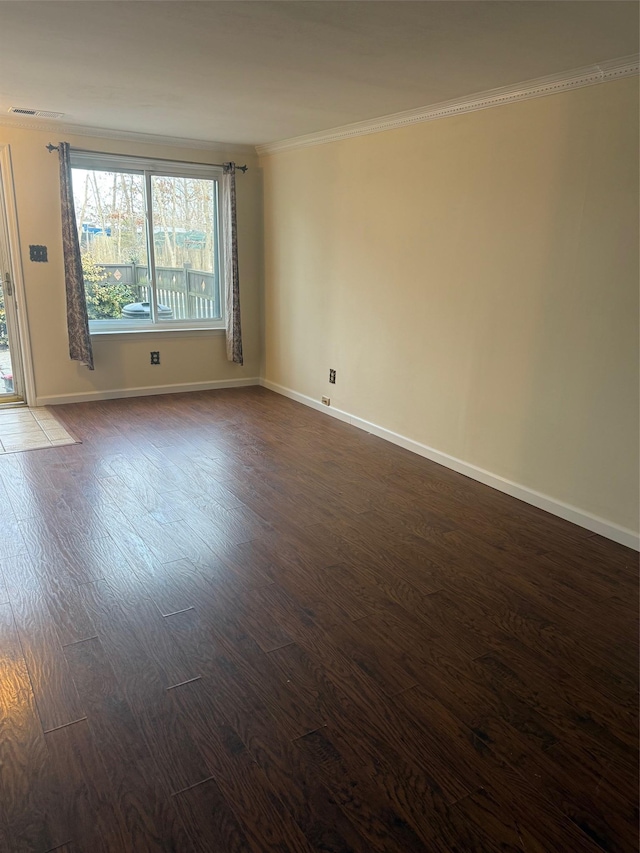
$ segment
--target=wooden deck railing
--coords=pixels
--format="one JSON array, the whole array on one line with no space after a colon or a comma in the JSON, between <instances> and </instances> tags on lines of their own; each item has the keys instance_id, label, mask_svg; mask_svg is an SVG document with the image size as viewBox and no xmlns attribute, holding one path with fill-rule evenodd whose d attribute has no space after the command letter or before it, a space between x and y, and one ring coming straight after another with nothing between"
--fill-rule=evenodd
<instances>
[{"instance_id":1,"label":"wooden deck railing","mask_svg":"<svg viewBox=\"0 0 640 853\"><path fill-rule=\"evenodd\" d=\"M174 319L213 319L221 317L220 296L215 273L192 269L188 263L180 267L156 267L158 302L172 309ZM133 290L138 301L149 301L148 268L145 264L100 264L108 274L107 283L128 284Z\"/></svg>"}]
</instances>

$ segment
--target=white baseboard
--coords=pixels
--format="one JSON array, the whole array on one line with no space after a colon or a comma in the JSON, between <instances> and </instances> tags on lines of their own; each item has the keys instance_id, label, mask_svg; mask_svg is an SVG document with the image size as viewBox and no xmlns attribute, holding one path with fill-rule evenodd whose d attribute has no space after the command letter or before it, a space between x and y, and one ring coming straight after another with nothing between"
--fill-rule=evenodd
<instances>
[{"instance_id":1,"label":"white baseboard","mask_svg":"<svg viewBox=\"0 0 640 853\"><path fill-rule=\"evenodd\" d=\"M216 380L204 382L184 383L156 386L144 386L122 389L113 389L101 391L91 391L74 394L66 394L36 397L36 406L52 406L73 403L155 395L179 393L260 385L260 380L256 377L230 380Z\"/></svg>"},{"instance_id":2,"label":"white baseboard","mask_svg":"<svg viewBox=\"0 0 640 853\"><path fill-rule=\"evenodd\" d=\"M492 473L483 469L343 411L323 404L317 400L265 379L260 379L259 384L266 388L354 426L509 495L619 543L636 550L640 550L640 536L633 531L590 513Z\"/></svg>"},{"instance_id":3,"label":"white baseboard","mask_svg":"<svg viewBox=\"0 0 640 853\"><path fill-rule=\"evenodd\" d=\"M264 387L288 398L329 415L339 420L350 423L352 416L345 412L334 407L328 406L312 398L275 383L261 377L259 384Z\"/></svg>"}]
</instances>

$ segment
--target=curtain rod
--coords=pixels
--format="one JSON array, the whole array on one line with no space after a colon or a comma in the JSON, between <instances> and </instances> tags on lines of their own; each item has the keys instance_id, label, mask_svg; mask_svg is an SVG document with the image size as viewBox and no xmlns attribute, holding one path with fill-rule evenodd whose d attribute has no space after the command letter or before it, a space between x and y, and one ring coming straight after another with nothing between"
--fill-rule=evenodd
<instances>
[{"instance_id":1,"label":"curtain rod","mask_svg":"<svg viewBox=\"0 0 640 853\"><path fill-rule=\"evenodd\" d=\"M160 162L177 163L184 163L190 165L197 165L223 167L225 164L218 164L204 163L197 161L190 161L174 160L166 158L151 157L147 158L136 155L131 155L113 154L106 152L101 152L90 150L72 148L72 152L84 154L91 154L99 156L104 155L119 157L135 157L139 159L152 159ZM50 143L44 147L51 153L59 150L59 147ZM250 168L246 165L236 166L236 170L244 173Z\"/></svg>"}]
</instances>

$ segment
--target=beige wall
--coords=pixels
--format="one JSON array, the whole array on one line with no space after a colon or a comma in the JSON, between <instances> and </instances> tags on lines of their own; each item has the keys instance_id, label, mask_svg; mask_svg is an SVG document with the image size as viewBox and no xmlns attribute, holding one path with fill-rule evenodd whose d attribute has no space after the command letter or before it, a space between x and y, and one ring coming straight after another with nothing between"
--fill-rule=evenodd
<instances>
[{"instance_id":1,"label":"beige wall","mask_svg":"<svg viewBox=\"0 0 640 853\"><path fill-rule=\"evenodd\" d=\"M267 379L317 400L329 393L335 407L628 529L638 529L638 81L628 79L543 98L263 158L265 185L265 335L264 374ZM330 367L337 369L337 385L327 384Z\"/></svg>"},{"instance_id":2,"label":"beige wall","mask_svg":"<svg viewBox=\"0 0 640 853\"><path fill-rule=\"evenodd\" d=\"M262 284L261 244L261 185L254 154L218 146L207 151L62 134L62 138L79 148L110 152L214 163L230 158L254 167L237 178L238 220L245 363L241 368L226 361L224 335L212 334L196 336L144 335L110 338L94 338L95 371L90 371L69 359L66 326L59 194L58 157L44 149L48 142L58 143L59 131L43 132L0 126L0 144L10 144L34 369L37 396L43 398L153 386L255 377L259 374L260 350L260 292ZM48 247L49 262L45 264L29 262L29 244L42 244ZM152 349L161 351L161 365L151 367L149 353Z\"/></svg>"}]
</instances>

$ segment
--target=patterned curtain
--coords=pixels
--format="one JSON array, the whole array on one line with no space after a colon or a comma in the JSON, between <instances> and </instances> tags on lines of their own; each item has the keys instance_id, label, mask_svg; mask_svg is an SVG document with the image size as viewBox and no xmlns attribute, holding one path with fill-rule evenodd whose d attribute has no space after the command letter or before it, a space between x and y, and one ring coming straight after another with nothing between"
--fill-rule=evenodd
<instances>
[{"instance_id":1,"label":"patterned curtain","mask_svg":"<svg viewBox=\"0 0 640 853\"><path fill-rule=\"evenodd\" d=\"M93 357L87 311L80 251L74 206L71 171L69 143L59 142L62 228L68 329L70 358L86 365L90 370L94 369Z\"/></svg>"},{"instance_id":2,"label":"patterned curtain","mask_svg":"<svg viewBox=\"0 0 640 853\"><path fill-rule=\"evenodd\" d=\"M230 162L223 165L222 194L223 213L222 211L225 266L226 345L228 361L243 365L238 262L236 208L235 163Z\"/></svg>"}]
</instances>

